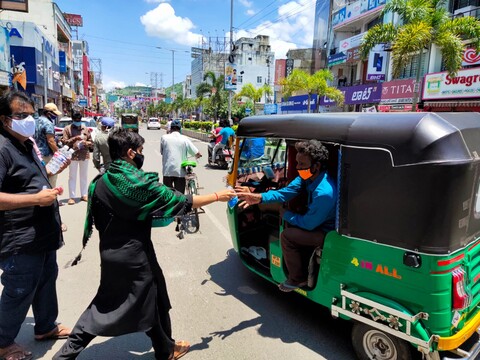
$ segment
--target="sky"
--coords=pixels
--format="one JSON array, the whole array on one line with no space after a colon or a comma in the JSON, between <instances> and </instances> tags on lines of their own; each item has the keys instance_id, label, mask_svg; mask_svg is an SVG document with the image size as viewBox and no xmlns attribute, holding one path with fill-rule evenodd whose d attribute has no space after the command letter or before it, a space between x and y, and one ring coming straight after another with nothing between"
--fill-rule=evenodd
<instances>
[{"instance_id":1,"label":"sky","mask_svg":"<svg viewBox=\"0 0 480 360\"><path fill-rule=\"evenodd\" d=\"M185 76L191 73L191 47L201 47L203 38L229 38L231 1L226 0L54 0L63 12L83 15L83 26L72 34L73 39L87 40L89 47L89 57L101 60L103 85L106 90L133 85L151 85L151 73L157 73L158 85L167 87L172 84L172 53L174 57L174 79L175 83L185 80ZM286 54L289 49L312 47L315 6L316 0L233 0L233 40L243 37L254 37L258 35L268 35L276 59L286 58ZM101 70L93 67L93 71Z\"/></svg>"}]
</instances>

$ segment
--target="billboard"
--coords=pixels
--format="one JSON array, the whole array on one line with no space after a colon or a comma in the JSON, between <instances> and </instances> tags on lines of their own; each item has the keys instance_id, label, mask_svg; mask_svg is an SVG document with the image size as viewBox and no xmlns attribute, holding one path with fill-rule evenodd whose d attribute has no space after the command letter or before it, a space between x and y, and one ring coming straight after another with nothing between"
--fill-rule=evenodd
<instances>
[{"instance_id":1,"label":"billboard","mask_svg":"<svg viewBox=\"0 0 480 360\"><path fill-rule=\"evenodd\" d=\"M66 21L70 26L83 27L83 19L81 15L65 13L63 13L64 17Z\"/></svg>"},{"instance_id":2,"label":"billboard","mask_svg":"<svg viewBox=\"0 0 480 360\"><path fill-rule=\"evenodd\" d=\"M477 50L473 48L467 48L466 50L465 48L462 58L462 66L480 65L480 52L477 52Z\"/></svg>"},{"instance_id":3,"label":"billboard","mask_svg":"<svg viewBox=\"0 0 480 360\"><path fill-rule=\"evenodd\" d=\"M232 64L228 62L225 63L224 74L225 84L224 86L225 90L236 90L237 88L237 69L236 64Z\"/></svg>"},{"instance_id":4,"label":"billboard","mask_svg":"<svg viewBox=\"0 0 480 360\"><path fill-rule=\"evenodd\" d=\"M382 84L373 84L369 85L361 85L355 86L338 88L344 93L345 98L344 103L348 105L366 104L373 103L379 103L381 99L382 91ZM331 105L336 105L336 102L330 99L323 95L320 100L320 106Z\"/></svg>"},{"instance_id":5,"label":"billboard","mask_svg":"<svg viewBox=\"0 0 480 360\"><path fill-rule=\"evenodd\" d=\"M0 9L3 10L7 10L24 12L28 12L28 0L4 0L0 1Z\"/></svg>"},{"instance_id":6,"label":"billboard","mask_svg":"<svg viewBox=\"0 0 480 360\"><path fill-rule=\"evenodd\" d=\"M286 68L286 60L284 59L278 59L276 60L275 61L275 77L274 84L277 85L278 85L281 79L285 78Z\"/></svg>"}]
</instances>

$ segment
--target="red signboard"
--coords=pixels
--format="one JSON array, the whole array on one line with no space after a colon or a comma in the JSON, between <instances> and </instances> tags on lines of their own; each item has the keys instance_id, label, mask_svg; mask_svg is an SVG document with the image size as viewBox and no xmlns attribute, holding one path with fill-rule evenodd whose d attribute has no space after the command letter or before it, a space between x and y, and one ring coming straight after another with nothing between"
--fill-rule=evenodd
<instances>
[{"instance_id":1,"label":"red signboard","mask_svg":"<svg viewBox=\"0 0 480 360\"><path fill-rule=\"evenodd\" d=\"M63 13L65 19L70 26L83 27L83 19L81 15L65 13Z\"/></svg>"},{"instance_id":2,"label":"red signboard","mask_svg":"<svg viewBox=\"0 0 480 360\"><path fill-rule=\"evenodd\" d=\"M285 77L286 65L286 59L278 59L280 60L275 60L275 77L274 84L277 85L278 85L279 81Z\"/></svg>"},{"instance_id":3,"label":"red signboard","mask_svg":"<svg viewBox=\"0 0 480 360\"><path fill-rule=\"evenodd\" d=\"M356 47L347 50L346 53L347 56L346 63L355 63L360 60L360 47Z\"/></svg>"},{"instance_id":4,"label":"red signboard","mask_svg":"<svg viewBox=\"0 0 480 360\"><path fill-rule=\"evenodd\" d=\"M393 103L411 103L414 94L415 88L415 79L406 79L404 80L396 80L382 83L382 89L381 102L382 104Z\"/></svg>"}]
</instances>

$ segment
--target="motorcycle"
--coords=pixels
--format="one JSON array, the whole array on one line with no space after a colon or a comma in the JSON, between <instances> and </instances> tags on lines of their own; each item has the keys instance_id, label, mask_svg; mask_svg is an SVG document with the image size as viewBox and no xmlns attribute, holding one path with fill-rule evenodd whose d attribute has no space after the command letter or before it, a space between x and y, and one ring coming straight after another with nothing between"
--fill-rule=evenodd
<instances>
[{"instance_id":1,"label":"motorcycle","mask_svg":"<svg viewBox=\"0 0 480 360\"><path fill-rule=\"evenodd\" d=\"M222 169L228 169L230 164L232 163L233 156L233 152L229 146L227 146L217 151L214 163L211 162L212 154L213 149L215 145L215 139L212 139L208 147L208 164L212 166L212 165Z\"/></svg>"}]
</instances>

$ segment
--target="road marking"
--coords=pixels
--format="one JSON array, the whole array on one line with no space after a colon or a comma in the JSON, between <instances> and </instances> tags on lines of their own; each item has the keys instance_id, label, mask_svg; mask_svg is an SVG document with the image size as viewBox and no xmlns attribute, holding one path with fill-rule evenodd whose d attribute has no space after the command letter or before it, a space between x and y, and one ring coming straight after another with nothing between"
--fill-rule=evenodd
<instances>
[{"instance_id":1,"label":"road marking","mask_svg":"<svg viewBox=\"0 0 480 360\"><path fill-rule=\"evenodd\" d=\"M231 243L230 236L230 232L223 226L218 218L211 212L207 210L205 210L205 213L210 219L217 228L220 234L222 234L226 242L227 241L230 245Z\"/></svg>"}]
</instances>

